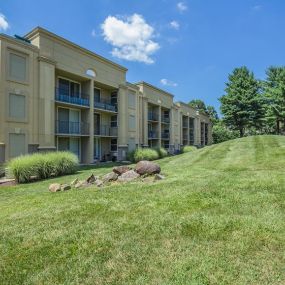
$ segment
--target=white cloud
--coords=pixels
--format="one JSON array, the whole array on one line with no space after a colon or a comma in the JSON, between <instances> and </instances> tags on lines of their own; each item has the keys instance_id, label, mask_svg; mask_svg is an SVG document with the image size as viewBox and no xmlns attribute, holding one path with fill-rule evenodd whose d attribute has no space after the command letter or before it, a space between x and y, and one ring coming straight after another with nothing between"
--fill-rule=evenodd
<instances>
[{"instance_id":1,"label":"white cloud","mask_svg":"<svg viewBox=\"0 0 285 285\"><path fill-rule=\"evenodd\" d=\"M0 14L0 30L2 30L6 31L9 27L9 25L7 21L5 16L2 14Z\"/></svg>"},{"instance_id":2,"label":"white cloud","mask_svg":"<svg viewBox=\"0 0 285 285\"><path fill-rule=\"evenodd\" d=\"M154 61L151 57L160 47L158 43L152 40L154 37L154 28L148 24L142 16L137 14L134 14L130 16L125 18L120 18L112 16L108 16L105 20L101 26L103 32L104 40L113 45L112 56L131 61L135 61L142 62L149 64L153 63Z\"/></svg>"},{"instance_id":3,"label":"white cloud","mask_svg":"<svg viewBox=\"0 0 285 285\"><path fill-rule=\"evenodd\" d=\"M180 28L180 24L176 21L171 21L170 24L170 26L174 29L178 30Z\"/></svg>"},{"instance_id":4,"label":"white cloud","mask_svg":"<svg viewBox=\"0 0 285 285\"><path fill-rule=\"evenodd\" d=\"M98 36L97 35L95 30L94 28L91 32L91 36L94 37Z\"/></svg>"},{"instance_id":5,"label":"white cloud","mask_svg":"<svg viewBox=\"0 0 285 285\"><path fill-rule=\"evenodd\" d=\"M183 2L179 2L178 4L177 2L177 7L180 12L183 12L187 10L188 9L187 5Z\"/></svg>"},{"instance_id":6,"label":"white cloud","mask_svg":"<svg viewBox=\"0 0 285 285\"><path fill-rule=\"evenodd\" d=\"M162 85L167 86L176 87L178 84L167 79L161 79L160 82Z\"/></svg>"}]
</instances>

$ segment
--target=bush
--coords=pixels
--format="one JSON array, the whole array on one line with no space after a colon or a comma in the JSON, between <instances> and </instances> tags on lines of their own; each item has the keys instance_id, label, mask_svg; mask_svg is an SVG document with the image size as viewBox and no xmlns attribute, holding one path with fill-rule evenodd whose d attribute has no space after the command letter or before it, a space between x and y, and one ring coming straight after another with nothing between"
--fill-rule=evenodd
<instances>
[{"instance_id":1,"label":"bush","mask_svg":"<svg viewBox=\"0 0 285 285\"><path fill-rule=\"evenodd\" d=\"M184 146L182 149L182 153L186 153L195 151L197 148L194 146Z\"/></svg>"},{"instance_id":2,"label":"bush","mask_svg":"<svg viewBox=\"0 0 285 285\"><path fill-rule=\"evenodd\" d=\"M54 176L58 176L67 174L71 174L75 172L78 165L78 160L77 156L72 153L68 152L51 152L47 153L38 153L30 155L21 156L13 159L8 163L8 168L15 178L18 183L26 183L31 181L35 177L38 179L45 179Z\"/></svg>"},{"instance_id":3,"label":"bush","mask_svg":"<svg viewBox=\"0 0 285 285\"><path fill-rule=\"evenodd\" d=\"M159 158L163 158L169 155L168 154L168 153L166 149L162 147L158 148L156 150L159 156Z\"/></svg>"},{"instance_id":4,"label":"bush","mask_svg":"<svg viewBox=\"0 0 285 285\"><path fill-rule=\"evenodd\" d=\"M155 149L147 148L139 148L133 151L129 152L128 151L127 157L130 161L135 162L137 162L143 160L149 160L149 161L158 159L159 158L159 154L158 153Z\"/></svg>"},{"instance_id":5,"label":"bush","mask_svg":"<svg viewBox=\"0 0 285 285\"><path fill-rule=\"evenodd\" d=\"M233 139L235 139L239 137L239 132L228 129L223 123L219 123L215 125L214 124L212 131L213 142L214 144L219 143Z\"/></svg>"}]
</instances>

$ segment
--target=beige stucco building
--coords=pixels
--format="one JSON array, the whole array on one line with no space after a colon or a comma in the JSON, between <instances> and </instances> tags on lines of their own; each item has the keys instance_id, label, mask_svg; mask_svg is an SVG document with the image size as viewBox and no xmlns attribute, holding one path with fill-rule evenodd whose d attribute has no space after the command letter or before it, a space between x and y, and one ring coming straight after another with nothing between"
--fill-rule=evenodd
<instances>
[{"instance_id":1,"label":"beige stucco building","mask_svg":"<svg viewBox=\"0 0 285 285\"><path fill-rule=\"evenodd\" d=\"M96 161L117 159L125 160L127 151L140 147L164 147L171 152L178 150L184 145L192 145L203 146L211 143L211 126L208 116L197 112L192 108L182 102L174 103L174 95L145 82L133 84L126 81L126 68L77 45L42 28L35 28L23 38L0 34L0 139L0 163L23 154L45 151L64 150L69 150L77 154L82 163L92 163Z\"/></svg>"}]
</instances>

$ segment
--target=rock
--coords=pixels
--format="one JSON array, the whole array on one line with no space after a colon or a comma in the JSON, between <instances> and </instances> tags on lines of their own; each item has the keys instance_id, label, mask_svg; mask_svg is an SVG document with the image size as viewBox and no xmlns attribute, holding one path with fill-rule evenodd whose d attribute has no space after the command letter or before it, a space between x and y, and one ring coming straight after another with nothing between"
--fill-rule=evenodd
<instances>
[{"instance_id":1,"label":"rock","mask_svg":"<svg viewBox=\"0 0 285 285\"><path fill-rule=\"evenodd\" d=\"M50 184L49 189L50 192L56 192L61 191L61 184L57 183L52 183L54 184Z\"/></svg>"},{"instance_id":2,"label":"rock","mask_svg":"<svg viewBox=\"0 0 285 285\"><path fill-rule=\"evenodd\" d=\"M61 191L66 191L71 189L71 186L68 184L64 184L62 185L61 186Z\"/></svg>"},{"instance_id":3,"label":"rock","mask_svg":"<svg viewBox=\"0 0 285 285\"><path fill-rule=\"evenodd\" d=\"M166 177L160 174L155 174L154 179L155 181L160 180L166 179L164 178Z\"/></svg>"},{"instance_id":4,"label":"rock","mask_svg":"<svg viewBox=\"0 0 285 285\"><path fill-rule=\"evenodd\" d=\"M131 181L139 177L140 175L138 173L133 170L130 170L124 173L120 176L118 177L118 181L122 182L126 182Z\"/></svg>"},{"instance_id":5,"label":"rock","mask_svg":"<svg viewBox=\"0 0 285 285\"><path fill-rule=\"evenodd\" d=\"M98 187L102 187L103 185L104 184L102 180L98 179L95 181L96 186Z\"/></svg>"},{"instance_id":6,"label":"rock","mask_svg":"<svg viewBox=\"0 0 285 285\"><path fill-rule=\"evenodd\" d=\"M89 184L85 181L78 181L75 185L74 187L77 189L87 185Z\"/></svg>"},{"instance_id":7,"label":"rock","mask_svg":"<svg viewBox=\"0 0 285 285\"><path fill-rule=\"evenodd\" d=\"M154 181L154 176L148 176L144 178L143 177L142 182L147 183L153 183Z\"/></svg>"},{"instance_id":8,"label":"rock","mask_svg":"<svg viewBox=\"0 0 285 285\"><path fill-rule=\"evenodd\" d=\"M71 182L71 186L75 186L79 181L79 179L77 178Z\"/></svg>"},{"instance_id":9,"label":"rock","mask_svg":"<svg viewBox=\"0 0 285 285\"><path fill-rule=\"evenodd\" d=\"M111 172L107 174L105 175L104 175L102 179L104 183L112 181L116 181L118 178L118 174L114 172Z\"/></svg>"},{"instance_id":10,"label":"rock","mask_svg":"<svg viewBox=\"0 0 285 285\"><path fill-rule=\"evenodd\" d=\"M96 179L94 175L93 174L87 178L86 181L87 183L92 184L96 181Z\"/></svg>"},{"instance_id":11,"label":"rock","mask_svg":"<svg viewBox=\"0 0 285 285\"><path fill-rule=\"evenodd\" d=\"M153 162L149 161L141 161L136 164L135 170L138 174L143 175L148 174L146 175L156 174L160 173L161 169L159 165Z\"/></svg>"},{"instance_id":12,"label":"rock","mask_svg":"<svg viewBox=\"0 0 285 285\"><path fill-rule=\"evenodd\" d=\"M132 169L131 168L127 166L117 166L119 167L114 167L113 170L113 172L119 175L119 176L128 171Z\"/></svg>"}]
</instances>

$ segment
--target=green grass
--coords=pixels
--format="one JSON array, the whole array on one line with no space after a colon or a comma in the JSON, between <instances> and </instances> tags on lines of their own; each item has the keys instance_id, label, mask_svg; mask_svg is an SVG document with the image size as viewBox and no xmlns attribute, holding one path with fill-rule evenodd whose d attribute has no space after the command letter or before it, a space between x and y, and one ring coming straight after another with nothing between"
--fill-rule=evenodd
<instances>
[{"instance_id":1,"label":"green grass","mask_svg":"<svg viewBox=\"0 0 285 285\"><path fill-rule=\"evenodd\" d=\"M271 136L257 136L230 141L188 153L166 158L158 161L167 179L151 184L144 184L140 182L110 186L103 189L91 188L50 194L47 190L49 184L55 182L69 182L76 177L83 178L93 172L98 175L109 172L111 166L102 166L96 169L86 168L77 174L35 183L9 187L0 187L0 284L126 284L200 284L263 284L285 284L285 137Z\"/></svg>"}]
</instances>

